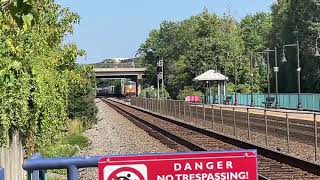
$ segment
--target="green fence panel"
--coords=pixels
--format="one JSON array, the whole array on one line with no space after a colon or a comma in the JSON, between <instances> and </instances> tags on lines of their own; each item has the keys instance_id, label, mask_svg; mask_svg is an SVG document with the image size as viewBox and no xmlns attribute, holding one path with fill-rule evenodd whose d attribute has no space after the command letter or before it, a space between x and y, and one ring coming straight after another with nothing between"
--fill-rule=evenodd
<instances>
[{"instance_id":1,"label":"green fence panel","mask_svg":"<svg viewBox=\"0 0 320 180\"><path fill-rule=\"evenodd\" d=\"M303 109L310 110L320 111L320 94L305 93L301 93L301 104ZM278 103L280 108L289 109L296 109L298 104L298 94L296 93L279 93L278 96ZM237 96L239 105L248 106L252 105L251 104L251 94L249 93L238 93ZM264 104L261 102L265 102L268 95L266 94L262 94L254 93L253 96L253 101L255 106L258 107L264 107ZM215 103L219 103L217 99L219 99L218 98L217 94L216 96L212 96L208 98L208 102L211 104ZM235 94L233 93L226 96L232 96L231 104L235 104ZM275 97L277 96L273 93L269 95L271 96L269 97ZM275 107L275 103L271 106ZM221 98L223 102L223 97L221 97Z\"/></svg>"}]
</instances>

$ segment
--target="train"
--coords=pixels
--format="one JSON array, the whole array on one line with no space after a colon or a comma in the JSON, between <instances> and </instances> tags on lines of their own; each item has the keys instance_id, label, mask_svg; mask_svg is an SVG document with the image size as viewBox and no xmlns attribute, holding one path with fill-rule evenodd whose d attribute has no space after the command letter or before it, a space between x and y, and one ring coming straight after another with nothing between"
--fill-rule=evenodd
<instances>
[{"instance_id":1,"label":"train","mask_svg":"<svg viewBox=\"0 0 320 180\"><path fill-rule=\"evenodd\" d=\"M136 83L132 81L126 81L128 82L123 82L121 86L110 86L102 88L97 88L96 91L96 95L98 96L115 97L129 97L136 96Z\"/></svg>"},{"instance_id":2,"label":"train","mask_svg":"<svg viewBox=\"0 0 320 180\"><path fill-rule=\"evenodd\" d=\"M132 81L127 81L129 82L125 82L123 85L123 90L122 95L132 97L130 96L135 96L136 94L136 83Z\"/></svg>"}]
</instances>

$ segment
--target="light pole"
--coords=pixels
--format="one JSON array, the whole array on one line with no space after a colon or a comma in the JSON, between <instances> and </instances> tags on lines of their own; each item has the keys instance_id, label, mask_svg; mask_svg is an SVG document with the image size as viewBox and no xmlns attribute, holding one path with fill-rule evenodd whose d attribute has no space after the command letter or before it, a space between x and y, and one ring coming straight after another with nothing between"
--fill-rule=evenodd
<instances>
[{"instance_id":1,"label":"light pole","mask_svg":"<svg viewBox=\"0 0 320 180\"><path fill-rule=\"evenodd\" d=\"M298 102L297 109L300 110L302 109L301 98L301 75L300 71L301 73L300 60L300 52L299 54L300 50L299 41L298 39L295 44L288 44L283 46L283 56L282 61L283 63L287 62L286 56L285 53L285 48L288 47L296 47L297 51L297 75L298 91Z\"/></svg>"},{"instance_id":2,"label":"light pole","mask_svg":"<svg viewBox=\"0 0 320 180\"><path fill-rule=\"evenodd\" d=\"M320 57L320 51L319 53L320 49L318 45L318 42L320 38L320 34L316 39L316 43L315 52L314 56L316 57Z\"/></svg>"},{"instance_id":3,"label":"light pole","mask_svg":"<svg viewBox=\"0 0 320 180\"><path fill-rule=\"evenodd\" d=\"M276 96L275 100L276 98L275 107L276 109L279 108L278 95L278 71L279 73L278 60L277 49L275 46L274 50L272 50L268 48L264 51L267 52L274 52L275 56L274 58L275 62L275 66L273 67L275 74L275 80L276 92ZM268 98L270 95L270 79L268 78ZM268 60L268 67L269 65L269 58ZM269 73L268 71L268 76L269 78ZM269 70L269 67L268 68Z\"/></svg>"},{"instance_id":4,"label":"light pole","mask_svg":"<svg viewBox=\"0 0 320 180\"><path fill-rule=\"evenodd\" d=\"M226 67L227 69L226 62L228 59L228 52L225 52L226 58L225 56L224 63L224 74L225 78L224 83L224 97L223 102L226 102L226 95L227 91L226 93L227 86L226 88L227 84L227 73L226 75L227 71Z\"/></svg>"},{"instance_id":5,"label":"light pole","mask_svg":"<svg viewBox=\"0 0 320 180\"><path fill-rule=\"evenodd\" d=\"M235 101L234 105L237 106L239 105L238 101L237 92L237 73L236 62L236 58L234 58L234 73L235 87Z\"/></svg>"},{"instance_id":6,"label":"light pole","mask_svg":"<svg viewBox=\"0 0 320 180\"><path fill-rule=\"evenodd\" d=\"M251 101L250 106L253 107L254 107L254 103L253 92L254 94L253 90L254 92L253 83L254 85L253 81L254 71L254 67L255 67L257 66L252 64L256 63L254 64L258 63L256 62L257 60L255 59L257 59L256 55L258 54L262 54L262 55L266 53L264 52L258 52L255 54L254 55L251 51L250 56L250 74L251 80L250 78L251 82ZM255 60L255 62L253 62L253 57Z\"/></svg>"},{"instance_id":7,"label":"light pole","mask_svg":"<svg viewBox=\"0 0 320 180\"><path fill-rule=\"evenodd\" d=\"M253 70L253 62L252 57L253 59L253 54L251 51L250 56L250 74L251 88L251 101L250 106L253 107L254 107L253 92L253 75L254 77Z\"/></svg>"}]
</instances>

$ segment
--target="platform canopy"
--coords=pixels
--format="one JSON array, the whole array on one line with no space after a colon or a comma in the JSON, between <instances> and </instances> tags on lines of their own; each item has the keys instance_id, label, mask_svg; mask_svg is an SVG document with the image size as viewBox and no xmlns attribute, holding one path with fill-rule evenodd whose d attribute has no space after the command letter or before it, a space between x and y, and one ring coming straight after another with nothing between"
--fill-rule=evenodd
<instances>
[{"instance_id":1,"label":"platform canopy","mask_svg":"<svg viewBox=\"0 0 320 180\"><path fill-rule=\"evenodd\" d=\"M216 72L213 70L209 70L200 75L194 78L193 81L227 81L228 79L228 77L218 72Z\"/></svg>"}]
</instances>

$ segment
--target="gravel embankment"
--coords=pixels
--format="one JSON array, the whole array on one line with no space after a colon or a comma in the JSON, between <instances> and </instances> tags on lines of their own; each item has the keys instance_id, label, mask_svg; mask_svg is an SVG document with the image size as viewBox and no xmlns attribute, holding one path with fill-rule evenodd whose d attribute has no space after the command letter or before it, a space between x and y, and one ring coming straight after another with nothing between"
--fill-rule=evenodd
<instances>
[{"instance_id":1,"label":"gravel embankment","mask_svg":"<svg viewBox=\"0 0 320 180\"><path fill-rule=\"evenodd\" d=\"M125 154L131 154L151 152L172 152L175 151L162 144L157 140L151 137L144 131L137 127L132 123L100 100L96 98L96 105L98 108L98 113L97 115L98 123L88 130L83 133L89 138L91 142L89 146L84 150L77 155L84 156L104 155ZM97 167L92 169L80 169L80 179L87 180L94 180L98 179Z\"/></svg>"}]
</instances>

